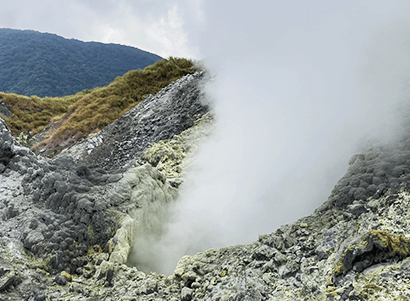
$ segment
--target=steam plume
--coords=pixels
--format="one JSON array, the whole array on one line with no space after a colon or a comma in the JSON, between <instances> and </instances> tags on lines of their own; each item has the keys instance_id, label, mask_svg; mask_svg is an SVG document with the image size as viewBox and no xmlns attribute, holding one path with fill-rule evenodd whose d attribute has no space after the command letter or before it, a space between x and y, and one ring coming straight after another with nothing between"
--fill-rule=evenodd
<instances>
[{"instance_id":1,"label":"steam plume","mask_svg":"<svg viewBox=\"0 0 410 301\"><path fill-rule=\"evenodd\" d=\"M258 234L269 233L285 223L290 223L311 212L326 200L336 182L346 171L348 158L377 139L391 140L398 127L396 109L406 99L410 71L408 62L410 25L402 16L409 11L405 1L384 2L346 1L273 1L270 5L263 1L241 4L229 5L216 1L208 1L204 6L206 23L202 29L202 51L209 69L217 75L214 83L207 87L208 96L213 99L217 125L214 133L200 148L196 156L196 165L188 172L177 202L171 209L170 222L165 225L165 234L156 242L151 242L150 258L146 264L158 272L171 273L180 257L210 248L249 243L257 239Z\"/></svg>"}]
</instances>

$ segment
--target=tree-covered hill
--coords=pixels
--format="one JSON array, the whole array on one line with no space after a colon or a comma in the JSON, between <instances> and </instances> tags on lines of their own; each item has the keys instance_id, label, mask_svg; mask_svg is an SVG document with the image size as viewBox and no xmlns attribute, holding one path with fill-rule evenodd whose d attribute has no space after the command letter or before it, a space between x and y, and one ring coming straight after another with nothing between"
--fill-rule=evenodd
<instances>
[{"instance_id":1,"label":"tree-covered hill","mask_svg":"<svg viewBox=\"0 0 410 301\"><path fill-rule=\"evenodd\" d=\"M66 39L58 35L28 30L0 29L0 91L30 96L35 95L42 97L49 96L59 96L70 95L85 89L90 89L100 86L105 86L112 82L117 76L121 76L128 71L145 67L152 64L161 59L159 56L133 47L115 44L107 44L95 42L84 42L73 39Z\"/></svg>"}]
</instances>

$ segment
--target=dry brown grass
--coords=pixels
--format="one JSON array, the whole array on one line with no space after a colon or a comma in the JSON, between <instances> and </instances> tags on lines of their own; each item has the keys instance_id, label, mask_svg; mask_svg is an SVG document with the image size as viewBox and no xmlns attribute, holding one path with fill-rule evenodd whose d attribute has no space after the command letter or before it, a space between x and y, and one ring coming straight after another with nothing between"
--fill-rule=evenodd
<instances>
[{"instance_id":1,"label":"dry brown grass","mask_svg":"<svg viewBox=\"0 0 410 301\"><path fill-rule=\"evenodd\" d=\"M46 146L57 150L53 154L76 141L100 130L117 119L144 99L148 94L155 94L172 82L187 74L194 73L193 62L186 59L169 57L143 69L133 70L116 79L106 87L98 87L91 90L85 90L71 96L48 98L40 98L36 96L29 97L13 94L0 93L0 98L10 109L13 115L9 118L4 118L9 128L15 136L24 131L30 131L33 135L39 132L47 126L53 124L54 130L49 132L48 139L37 146L36 150Z\"/></svg>"},{"instance_id":2,"label":"dry brown grass","mask_svg":"<svg viewBox=\"0 0 410 301\"><path fill-rule=\"evenodd\" d=\"M67 112L70 116L55 133L62 138L69 133L85 137L90 133L104 127L115 120L142 100L147 95L156 93L172 82L187 74L194 72L192 61L186 59L169 57L145 68L130 71L123 76L117 78L109 85L105 87L99 87L92 90L84 90L74 95L62 97L50 97L40 98L36 96L29 97L15 94L0 93L0 101L5 103L12 113L11 118L4 118L13 135L17 136L20 132L29 131L34 135L54 121L62 118Z\"/></svg>"}]
</instances>

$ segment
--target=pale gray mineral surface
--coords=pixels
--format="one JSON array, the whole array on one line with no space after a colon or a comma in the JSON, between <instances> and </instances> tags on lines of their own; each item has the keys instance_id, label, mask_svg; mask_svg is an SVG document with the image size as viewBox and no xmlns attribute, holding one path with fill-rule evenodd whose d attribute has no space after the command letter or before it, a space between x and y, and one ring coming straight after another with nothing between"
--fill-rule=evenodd
<instances>
[{"instance_id":1,"label":"pale gray mineral surface","mask_svg":"<svg viewBox=\"0 0 410 301\"><path fill-rule=\"evenodd\" d=\"M198 73L178 80L154 96L150 96L118 120L96 135L68 149L53 159L45 159L22 147L11 135L4 122L0 120L0 300L233 300L410 300L410 294L410 227L409 220L410 141L407 134L394 146L374 148L352 157L346 175L337 183L328 200L311 215L263 235L253 244L209 250L192 256L183 256L172 275L147 274L125 264L140 229L160 227L168 205L178 197L178 185L183 179L184 161L201 135L206 135L204 128L212 122L212 116L205 101L202 88L206 75Z\"/></svg>"}]
</instances>

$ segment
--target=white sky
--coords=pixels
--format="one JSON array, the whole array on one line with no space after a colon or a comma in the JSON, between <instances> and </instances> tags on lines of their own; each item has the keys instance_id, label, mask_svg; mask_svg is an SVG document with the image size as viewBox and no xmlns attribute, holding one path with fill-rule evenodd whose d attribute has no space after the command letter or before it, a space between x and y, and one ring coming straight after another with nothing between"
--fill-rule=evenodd
<instances>
[{"instance_id":1,"label":"white sky","mask_svg":"<svg viewBox=\"0 0 410 301\"><path fill-rule=\"evenodd\" d=\"M197 46L188 42L192 39L185 27L200 26L203 19L201 4L202 0L68 0L12 0L0 0L0 28L29 29L57 34L66 38L73 38L85 41L95 41L107 43L115 43L132 46L157 54L163 57L171 56L194 58L198 55Z\"/></svg>"}]
</instances>

